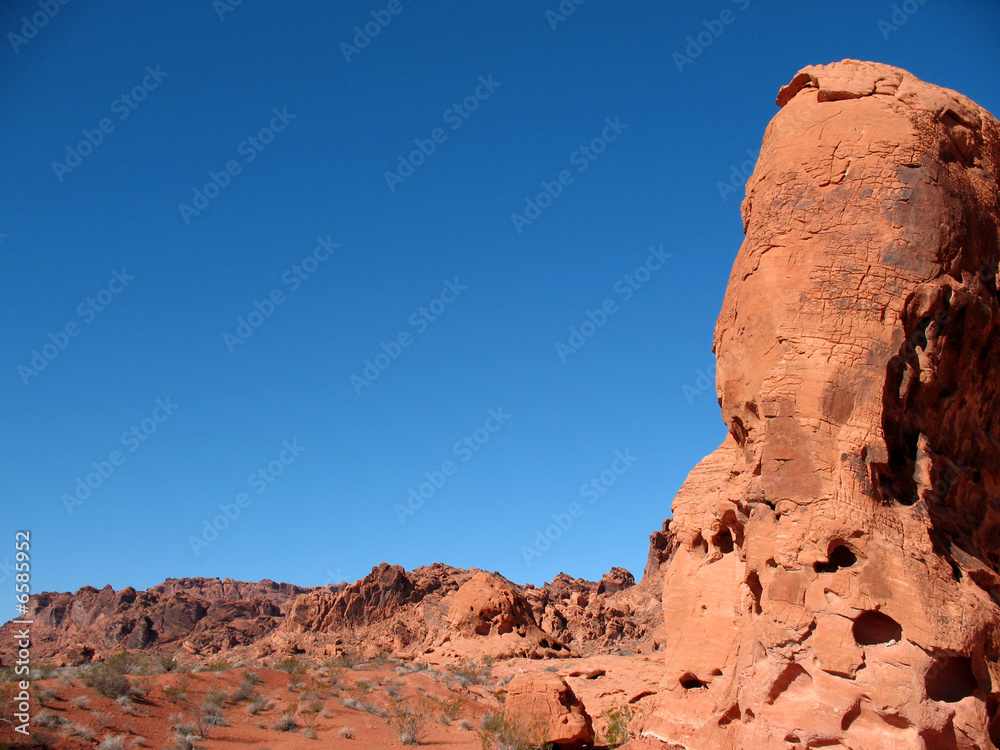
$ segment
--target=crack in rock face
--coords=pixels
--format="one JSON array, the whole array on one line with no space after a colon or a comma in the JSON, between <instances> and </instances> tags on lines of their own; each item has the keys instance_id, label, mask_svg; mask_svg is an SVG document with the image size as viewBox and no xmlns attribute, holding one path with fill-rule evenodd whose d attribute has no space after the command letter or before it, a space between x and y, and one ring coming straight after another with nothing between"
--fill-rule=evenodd
<instances>
[{"instance_id":1,"label":"crack in rock face","mask_svg":"<svg viewBox=\"0 0 1000 750\"><path fill-rule=\"evenodd\" d=\"M695 750L722 748L995 748L1000 741L1000 307L998 300L1000 123L972 101L891 66L847 60L804 69L779 94L780 111L769 124L742 209L746 237L736 258L715 333L718 395L729 434L723 444L694 468L674 500L671 527L680 546L665 567L663 598L667 683L639 728L647 736Z\"/></svg>"}]
</instances>

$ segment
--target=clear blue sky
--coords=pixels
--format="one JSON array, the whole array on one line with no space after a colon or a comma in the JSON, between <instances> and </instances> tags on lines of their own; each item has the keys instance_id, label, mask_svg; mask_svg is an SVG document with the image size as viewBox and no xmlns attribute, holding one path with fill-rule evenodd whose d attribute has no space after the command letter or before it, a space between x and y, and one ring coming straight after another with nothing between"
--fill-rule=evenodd
<instances>
[{"instance_id":1,"label":"clear blue sky","mask_svg":"<svg viewBox=\"0 0 1000 750\"><path fill-rule=\"evenodd\" d=\"M560 571L593 579L615 564L641 575L649 534L659 527L684 476L724 435L713 390L699 374L712 366L711 336L731 264L742 238L738 189L722 198L718 186L755 155L778 89L802 66L850 57L892 63L1000 112L1000 7L994 2L910 1L893 31L891 2L806 3L747 0L682 3L584 2L560 21L558 0L507 3L271 2L138 4L17 1L0 10L0 85L2 316L2 519L0 563L12 561L15 530L33 532L33 590L72 590L84 585L145 588L171 576L270 578L306 585L359 578L383 560L411 567L435 562L497 570L516 581L540 584ZM545 552L525 557L556 514L567 527ZM426 475L441 484L412 514L400 512ZM204 531L221 506L235 517L215 539ZM676 57L700 34L712 42L687 64ZM615 482L599 495L581 488L602 474ZM594 334L571 353L571 326ZM378 35L343 48L368 21ZM544 184L557 196L527 208ZM243 337L237 318L261 324Z\"/></svg>"}]
</instances>

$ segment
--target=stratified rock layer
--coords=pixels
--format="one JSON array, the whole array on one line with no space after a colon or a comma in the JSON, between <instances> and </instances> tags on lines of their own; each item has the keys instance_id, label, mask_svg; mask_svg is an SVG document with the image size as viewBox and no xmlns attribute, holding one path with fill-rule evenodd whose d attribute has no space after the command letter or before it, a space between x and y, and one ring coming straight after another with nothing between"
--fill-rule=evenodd
<instances>
[{"instance_id":1,"label":"stratified rock layer","mask_svg":"<svg viewBox=\"0 0 1000 750\"><path fill-rule=\"evenodd\" d=\"M742 207L746 237L734 265L716 331L717 389L729 437L694 469L674 501L671 529L680 546L664 569L663 602L667 680L655 711L640 723L643 735L692 750L824 748L993 748L1000 740L1000 566L1000 307L998 303L1000 126L990 114L962 95L925 83L896 67L850 61L804 69L782 90Z\"/></svg>"}]
</instances>

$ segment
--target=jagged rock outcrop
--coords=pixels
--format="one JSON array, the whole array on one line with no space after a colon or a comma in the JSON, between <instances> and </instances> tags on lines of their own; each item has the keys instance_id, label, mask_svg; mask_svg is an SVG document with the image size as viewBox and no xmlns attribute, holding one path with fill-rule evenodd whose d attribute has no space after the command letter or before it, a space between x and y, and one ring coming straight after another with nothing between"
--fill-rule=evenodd
<instances>
[{"instance_id":1,"label":"jagged rock outcrop","mask_svg":"<svg viewBox=\"0 0 1000 750\"><path fill-rule=\"evenodd\" d=\"M895 67L849 61L802 70L777 97L782 108L768 127L742 209L746 237L736 259L716 330L717 390L729 434L723 444L694 468L674 500L671 529L679 545L663 571L666 682L653 711L636 724L644 735L687 750L829 748L993 749L1000 741L1000 307L998 299L1000 126L988 112L960 94L928 84Z\"/></svg>"},{"instance_id":2,"label":"jagged rock outcrop","mask_svg":"<svg viewBox=\"0 0 1000 750\"><path fill-rule=\"evenodd\" d=\"M31 597L25 618L33 620L33 657L75 663L88 660L96 654L118 648L143 649L162 647L175 650L182 646L190 653L207 655L255 641L274 629L293 599L308 589L267 580L251 583L220 579L193 578L189 579L170 579L143 592L129 587L115 592L109 585L99 590L88 585L73 593L40 593ZM6 625L0 632L0 643L9 640L11 629Z\"/></svg>"},{"instance_id":3,"label":"jagged rock outcrop","mask_svg":"<svg viewBox=\"0 0 1000 750\"><path fill-rule=\"evenodd\" d=\"M541 658L620 650L655 649L654 630L662 624L658 579L635 584L630 572L615 567L597 583L560 575L544 587L518 586L498 575L435 564L410 571L384 563L353 584L306 588L266 580L256 583L200 578L170 579L147 590L83 587L75 593L44 593L32 595L27 616L35 619L33 656L54 662L80 663L116 649L178 651L207 658L226 651L232 659L284 654L390 653L403 656L433 655L437 658L524 657ZM0 645L10 644L15 630L9 623L0 628ZM458 611L468 609L482 620L473 625Z\"/></svg>"},{"instance_id":4,"label":"jagged rock outcrop","mask_svg":"<svg viewBox=\"0 0 1000 750\"><path fill-rule=\"evenodd\" d=\"M366 649L410 656L424 655L442 658L515 657L545 658L640 647L662 622L658 585L635 583L629 571L616 567L597 583L560 574L543 587L519 586L494 573L458 569L439 564L408 571L384 563L360 581L335 591L316 590L300 596L293 604L287 620L257 649L259 654L275 651L287 653Z\"/></svg>"}]
</instances>

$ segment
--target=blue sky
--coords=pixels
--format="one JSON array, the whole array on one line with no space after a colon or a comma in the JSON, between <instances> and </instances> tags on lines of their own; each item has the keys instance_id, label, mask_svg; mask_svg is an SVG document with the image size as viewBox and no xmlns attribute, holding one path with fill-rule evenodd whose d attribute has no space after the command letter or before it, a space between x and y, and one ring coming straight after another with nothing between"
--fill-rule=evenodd
<instances>
[{"instance_id":1,"label":"blue sky","mask_svg":"<svg viewBox=\"0 0 1000 750\"><path fill-rule=\"evenodd\" d=\"M2 301L3 505L0 563L12 562L15 530L33 532L33 590L72 590L84 585L145 588L171 576L270 578L307 585L358 579L383 560L411 567L437 562L499 571L516 581L540 584L560 571L594 579L615 564L641 575L649 534L658 529L685 474L725 435L711 383L711 336L731 265L742 238L738 200L779 89L803 66L851 57L892 63L1000 112L999 6L994 2L812 3L747 0L651 4L598 2L560 3L269 2L147 4L7 1L0 13L2 187L0 242L5 281Z\"/></svg>"}]
</instances>

